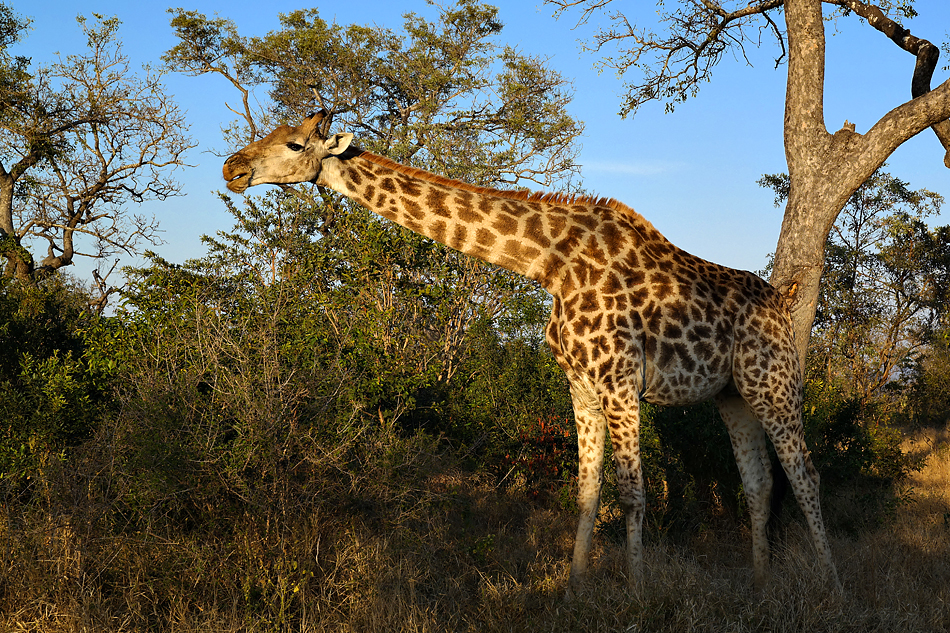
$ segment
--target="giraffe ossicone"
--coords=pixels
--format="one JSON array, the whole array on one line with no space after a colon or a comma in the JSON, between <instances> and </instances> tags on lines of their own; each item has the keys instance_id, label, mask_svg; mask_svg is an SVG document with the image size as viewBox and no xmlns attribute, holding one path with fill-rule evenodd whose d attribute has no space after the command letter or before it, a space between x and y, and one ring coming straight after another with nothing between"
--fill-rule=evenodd
<instances>
[{"instance_id":1,"label":"giraffe ossicone","mask_svg":"<svg viewBox=\"0 0 950 633\"><path fill-rule=\"evenodd\" d=\"M606 435L613 445L620 501L626 513L628 576L634 587L643 579L642 522L646 506L639 440L640 400L662 405L687 405L714 398L728 429L751 515L754 581L759 588L767 580L769 549L766 531L772 482L766 437L770 438L806 519L826 578L840 588L819 506L819 478L805 445L802 418L802 377L787 306L778 291L753 274L707 262L674 246L640 215L616 200L554 194L529 194L473 186L409 167L353 146L351 134L320 134L328 116L322 111L296 127L282 126L228 158L222 170L229 189L239 193L254 185L310 182L332 189L410 230L539 282L554 298L546 339L569 380L578 435L580 516L567 591L579 588L585 575L600 498Z\"/></svg>"}]
</instances>

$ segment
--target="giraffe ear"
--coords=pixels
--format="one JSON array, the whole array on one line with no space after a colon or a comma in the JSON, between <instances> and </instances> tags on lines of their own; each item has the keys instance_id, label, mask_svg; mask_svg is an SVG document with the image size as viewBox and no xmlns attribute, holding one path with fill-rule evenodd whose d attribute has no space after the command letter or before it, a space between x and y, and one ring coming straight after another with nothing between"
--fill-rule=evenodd
<instances>
[{"instance_id":1,"label":"giraffe ear","mask_svg":"<svg viewBox=\"0 0 950 633\"><path fill-rule=\"evenodd\" d=\"M330 154L335 155L342 154L349 146L353 138L353 133L338 133L333 135L324 142L325 147Z\"/></svg>"}]
</instances>

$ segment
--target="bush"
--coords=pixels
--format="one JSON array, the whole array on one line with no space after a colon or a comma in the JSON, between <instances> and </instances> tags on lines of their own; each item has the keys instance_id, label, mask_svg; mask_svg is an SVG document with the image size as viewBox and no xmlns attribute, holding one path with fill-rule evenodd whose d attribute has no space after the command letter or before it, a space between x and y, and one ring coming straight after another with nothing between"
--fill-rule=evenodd
<instances>
[{"instance_id":1,"label":"bush","mask_svg":"<svg viewBox=\"0 0 950 633\"><path fill-rule=\"evenodd\" d=\"M54 461L64 459L67 451L91 436L100 419L109 409L109 366L104 367L90 351L89 343L100 317L86 310L88 296L59 275L53 275L36 286L25 285L0 277L0 419L5 420L0 435L0 492L4 499L30 491L32 482Z\"/></svg>"},{"instance_id":2,"label":"bush","mask_svg":"<svg viewBox=\"0 0 950 633\"><path fill-rule=\"evenodd\" d=\"M844 396L841 392L818 381L810 381L806 386L804 413L806 440L816 467L821 475L822 495L835 501L823 505L829 525L851 532L865 529L887 518L899 504L909 498L904 483L908 475L922 466L922 462L902 449L903 433L892 425L886 405Z\"/></svg>"}]
</instances>

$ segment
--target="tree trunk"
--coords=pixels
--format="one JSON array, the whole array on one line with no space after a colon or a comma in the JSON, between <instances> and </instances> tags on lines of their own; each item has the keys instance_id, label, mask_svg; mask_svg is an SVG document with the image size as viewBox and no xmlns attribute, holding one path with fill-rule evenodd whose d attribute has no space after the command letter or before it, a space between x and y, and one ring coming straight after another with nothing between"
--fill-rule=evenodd
<instances>
[{"instance_id":1,"label":"tree trunk","mask_svg":"<svg viewBox=\"0 0 950 633\"><path fill-rule=\"evenodd\" d=\"M774 260L771 281L785 296L791 311L799 353L804 362L818 300L819 284L824 265L824 248L829 233L840 211L857 188L905 141L928 127L940 124L950 118L950 81L892 110L865 134L856 133L853 125L846 121L842 129L832 135L826 129L823 110L825 47L821 0L785 0L785 11L788 30L789 62L785 118L785 143L790 181L789 197Z\"/></svg>"},{"instance_id":2,"label":"tree trunk","mask_svg":"<svg viewBox=\"0 0 950 633\"><path fill-rule=\"evenodd\" d=\"M13 212L12 212L15 178L0 166L0 262L3 262L0 274L23 281L29 280L32 272L32 258L28 251L19 244L13 224Z\"/></svg>"}]
</instances>

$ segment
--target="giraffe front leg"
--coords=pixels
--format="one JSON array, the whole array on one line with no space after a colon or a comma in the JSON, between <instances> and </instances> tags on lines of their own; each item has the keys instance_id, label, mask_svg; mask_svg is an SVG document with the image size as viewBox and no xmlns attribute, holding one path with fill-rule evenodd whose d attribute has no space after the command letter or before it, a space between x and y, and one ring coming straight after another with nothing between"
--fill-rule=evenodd
<instances>
[{"instance_id":1,"label":"giraffe front leg","mask_svg":"<svg viewBox=\"0 0 950 633\"><path fill-rule=\"evenodd\" d=\"M639 399L627 400L622 407L615 406L605 407L607 422L613 449L618 490L620 503L625 513L627 540L627 560L628 580L631 590L635 591L643 585L644 575L644 552L642 534L642 527L645 510L645 488L642 470L639 436Z\"/></svg>"},{"instance_id":2,"label":"giraffe front leg","mask_svg":"<svg viewBox=\"0 0 950 633\"><path fill-rule=\"evenodd\" d=\"M594 528L599 507L603 475L603 460L605 447L606 421L597 398L587 381L571 376L571 391L577 429L579 462L578 471L578 493L579 519L567 591L568 598L581 589L587 571Z\"/></svg>"}]
</instances>

